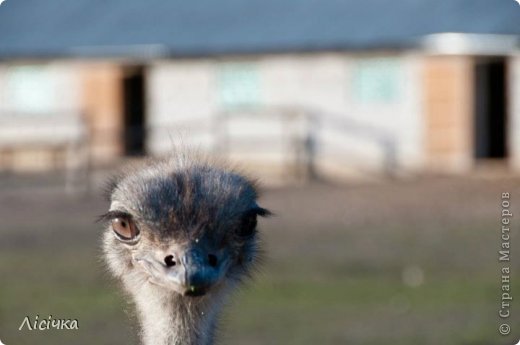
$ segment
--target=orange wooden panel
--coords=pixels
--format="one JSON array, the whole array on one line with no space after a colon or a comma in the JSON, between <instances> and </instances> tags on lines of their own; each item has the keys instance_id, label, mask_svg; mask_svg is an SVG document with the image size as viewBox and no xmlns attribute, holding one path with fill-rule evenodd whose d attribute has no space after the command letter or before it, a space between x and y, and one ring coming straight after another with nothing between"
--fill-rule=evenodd
<instances>
[{"instance_id":1,"label":"orange wooden panel","mask_svg":"<svg viewBox=\"0 0 520 345\"><path fill-rule=\"evenodd\" d=\"M467 168L472 156L473 110L473 62L470 57L429 57L425 58L423 78L424 94L424 105L426 121L426 137L427 159L433 169L440 167L444 170L459 170Z\"/></svg>"},{"instance_id":2,"label":"orange wooden panel","mask_svg":"<svg viewBox=\"0 0 520 345\"><path fill-rule=\"evenodd\" d=\"M107 63L97 63L85 65L83 69L83 95L84 107L89 124L92 154L94 160L102 160L111 158L122 153L123 147L122 139L123 123L122 77L123 73L121 66Z\"/></svg>"}]
</instances>

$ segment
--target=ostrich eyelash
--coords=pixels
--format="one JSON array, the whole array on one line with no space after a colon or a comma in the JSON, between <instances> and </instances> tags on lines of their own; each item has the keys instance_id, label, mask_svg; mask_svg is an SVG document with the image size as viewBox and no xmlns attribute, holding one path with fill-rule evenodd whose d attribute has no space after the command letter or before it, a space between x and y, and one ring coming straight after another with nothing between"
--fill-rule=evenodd
<instances>
[{"instance_id":1,"label":"ostrich eyelash","mask_svg":"<svg viewBox=\"0 0 520 345\"><path fill-rule=\"evenodd\" d=\"M273 213L270 211L264 208L260 207L256 207L249 211L250 214L255 214L264 217L268 217L273 216Z\"/></svg>"},{"instance_id":2,"label":"ostrich eyelash","mask_svg":"<svg viewBox=\"0 0 520 345\"><path fill-rule=\"evenodd\" d=\"M98 217L97 222L101 222L106 223L111 221L116 218L121 218L125 219L132 220L132 215L126 212L117 210L113 210L106 213Z\"/></svg>"}]
</instances>

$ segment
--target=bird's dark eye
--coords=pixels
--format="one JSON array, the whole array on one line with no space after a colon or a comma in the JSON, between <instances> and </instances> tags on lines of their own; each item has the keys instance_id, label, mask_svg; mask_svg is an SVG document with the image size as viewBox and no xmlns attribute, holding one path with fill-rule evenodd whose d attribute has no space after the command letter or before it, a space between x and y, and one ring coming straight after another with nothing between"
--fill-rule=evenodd
<instances>
[{"instance_id":1,"label":"bird's dark eye","mask_svg":"<svg viewBox=\"0 0 520 345\"><path fill-rule=\"evenodd\" d=\"M240 227L238 230L238 234L239 236L244 238L251 237L255 232L257 224L257 215L256 213L252 213L244 216L241 223Z\"/></svg>"},{"instance_id":2,"label":"bird's dark eye","mask_svg":"<svg viewBox=\"0 0 520 345\"><path fill-rule=\"evenodd\" d=\"M113 219L111 224L112 228L118 239L122 241L135 241L139 234L139 232L133 221L131 219L119 218L119 217Z\"/></svg>"}]
</instances>

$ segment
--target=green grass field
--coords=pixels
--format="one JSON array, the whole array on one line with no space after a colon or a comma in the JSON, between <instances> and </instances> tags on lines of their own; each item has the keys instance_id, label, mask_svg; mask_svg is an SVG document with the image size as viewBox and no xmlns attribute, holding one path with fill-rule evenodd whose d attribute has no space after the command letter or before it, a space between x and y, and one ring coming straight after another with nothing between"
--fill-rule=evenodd
<instances>
[{"instance_id":1,"label":"green grass field","mask_svg":"<svg viewBox=\"0 0 520 345\"><path fill-rule=\"evenodd\" d=\"M429 178L416 181L343 186L315 185L267 190L261 199L262 205L273 210L278 216L261 221L262 236L267 255L266 261L252 282L239 291L223 317L220 344L372 344L423 345L515 344L520 336L520 309L514 300L511 319L512 334L506 338L498 335L500 292L500 266L497 253L500 241L500 192L512 192L512 211L520 216L520 179ZM138 338L132 308L105 271L99 253L100 225L94 223L95 218L108 205L96 196L82 197L65 196L60 191L12 189L0 196L0 338L7 345L44 344L138 344ZM18 331L25 316L33 318L37 315L41 318L74 319L79 320L79 330ZM512 294L519 299L520 254L512 250ZM519 222L513 217L513 247L517 248Z\"/></svg>"}]
</instances>

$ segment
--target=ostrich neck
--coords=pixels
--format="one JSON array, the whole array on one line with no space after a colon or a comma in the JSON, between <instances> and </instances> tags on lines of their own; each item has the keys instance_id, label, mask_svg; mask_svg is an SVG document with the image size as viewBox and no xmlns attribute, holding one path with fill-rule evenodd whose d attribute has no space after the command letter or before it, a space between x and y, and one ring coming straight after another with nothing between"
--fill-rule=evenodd
<instances>
[{"instance_id":1,"label":"ostrich neck","mask_svg":"<svg viewBox=\"0 0 520 345\"><path fill-rule=\"evenodd\" d=\"M133 295L136 305L142 330L141 336L144 345L212 345L217 318L220 310L221 303L209 303L208 300L221 300L220 296L204 296L205 302L188 297L184 297L172 292L166 292L162 288L145 282L138 292Z\"/></svg>"}]
</instances>

